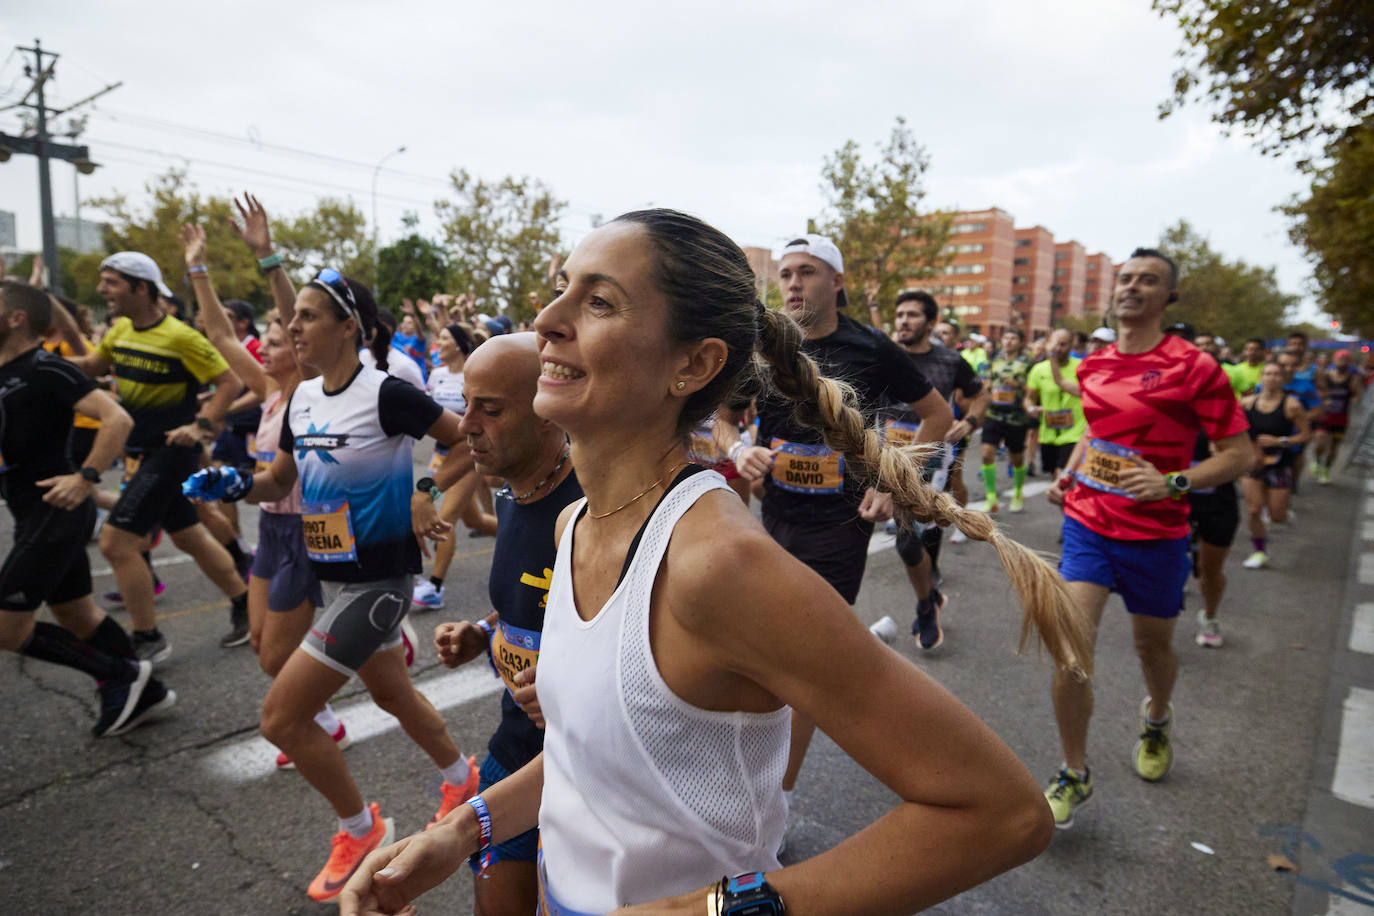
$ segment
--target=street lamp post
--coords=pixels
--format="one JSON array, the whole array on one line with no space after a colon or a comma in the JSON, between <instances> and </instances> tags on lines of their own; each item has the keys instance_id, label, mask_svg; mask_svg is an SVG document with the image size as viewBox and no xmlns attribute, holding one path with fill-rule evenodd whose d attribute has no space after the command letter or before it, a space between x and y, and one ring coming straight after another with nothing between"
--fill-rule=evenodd
<instances>
[{"instance_id":1,"label":"street lamp post","mask_svg":"<svg viewBox=\"0 0 1374 916\"><path fill-rule=\"evenodd\" d=\"M407 148L404 144L381 158L375 166L372 178L371 192L372 200L372 221L373 225L372 238L374 253L374 285L375 287L378 262L377 248L378 234L377 205L377 183L380 172L384 164L391 158L405 152Z\"/></svg>"}]
</instances>

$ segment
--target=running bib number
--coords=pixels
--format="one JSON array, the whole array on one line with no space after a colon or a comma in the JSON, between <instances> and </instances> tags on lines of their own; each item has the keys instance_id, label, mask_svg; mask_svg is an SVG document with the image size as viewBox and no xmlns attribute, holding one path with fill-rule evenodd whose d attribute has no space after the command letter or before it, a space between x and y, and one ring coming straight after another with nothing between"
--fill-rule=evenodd
<instances>
[{"instance_id":1,"label":"running bib number","mask_svg":"<svg viewBox=\"0 0 1374 916\"><path fill-rule=\"evenodd\" d=\"M1089 440L1081 464L1075 472L1076 479L1087 486L1112 494L1133 498L1121 485L1121 473L1135 464L1134 459L1139 457L1140 452L1103 440L1094 438Z\"/></svg>"},{"instance_id":2,"label":"running bib number","mask_svg":"<svg viewBox=\"0 0 1374 916\"><path fill-rule=\"evenodd\" d=\"M357 560L356 543L347 499L334 500L304 504L302 508L302 519L308 558L317 562L348 562Z\"/></svg>"},{"instance_id":3,"label":"running bib number","mask_svg":"<svg viewBox=\"0 0 1374 916\"><path fill-rule=\"evenodd\" d=\"M1066 429L1071 428L1074 424L1073 409L1062 409L1064 410L1044 411L1043 416L1046 427L1052 429Z\"/></svg>"},{"instance_id":4,"label":"running bib number","mask_svg":"<svg viewBox=\"0 0 1374 916\"><path fill-rule=\"evenodd\" d=\"M912 444L915 439L919 425L896 420L888 420L885 429L885 438L888 443L898 447L904 447Z\"/></svg>"},{"instance_id":5,"label":"running bib number","mask_svg":"<svg viewBox=\"0 0 1374 916\"><path fill-rule=\"evenodd\" d=\"M1017 388L1012 386L994 386L991 396L992 403L1003 404L1012 404L1016 403Z\"/></svg>"},{"instance_id":6,"label":"running bib number","mask_svg":"<svg viewBox=\"0 0 1374 916\"><path fill-rule=\"evenodd\" d=\"M771 472L774 483L786 491L808 495L837 494L844 490L843 456L823 445L808 445L792 443L782 439L773 439L770 447L778 452Z\"/></svg>"},{"instance_id":7,"label":"running bib number","mask_svg":"<svg viewBox=\"0 0 1374 916\"><path fill-rule=\"evenodd\" d=\"M491 642L491 659L498 675L512 694L523 685L517 684L515 678L522 671L536 667L539 658L541 632L516 627L499 620Z\"/></svg>"},{"instance_id":8,"label":"running bib number","mask_svg":"<svg viewBox=\"0 0 1374 916\"><path fill-rule=\"evenodd\" d=\"M443 461L444 457L448 454L449 448L440 446L436 446L432 455L426 467L426 471L429 476L433 476L438 470Z\"/></svg>"}]
</instances>

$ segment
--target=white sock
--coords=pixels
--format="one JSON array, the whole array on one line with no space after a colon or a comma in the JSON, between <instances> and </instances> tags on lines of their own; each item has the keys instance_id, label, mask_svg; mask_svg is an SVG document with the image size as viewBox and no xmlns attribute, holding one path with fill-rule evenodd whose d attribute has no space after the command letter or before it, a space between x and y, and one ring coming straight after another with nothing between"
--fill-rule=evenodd
<instances>
[{"instance_id":1,"label":"white sock","mask_svg":"<svg viewBox=\"0 0 1374 916\"><path fill-rule=\"evenodd\" d=\"M787 810L789 811L793 800L794 790L783 790L784 803Z\"/></svg>"},{"instance_id":2,"label":"white sock","mask_svg":"<svg viewBox=\"0 0 1374 916\"><path fill-rule=\"evenodd\" d=\"M322 710L314 716L314 720L328 735L332 736L337 733L341 724L334 712L330 704L326 703Z\"/></svg>"},{"instance_id":3,"label":"white sock","mask_svg":"<svg viewBox=\"0 0 1374 916\"><path fill-rule=\"evenodd\" d=\"M440 768L444 781L455 786L461 786L468 780L472 767L469 759L461 756L451 766Z\"/></svg>"},{"instance_id":4,"label":"white sock","mask_svg":"<svg viewBox=\"0 0 1374 916\"><path fill-rule=\"evenodd\" d=\"M346 818L339 818L339 829L348 832L354 839L363 839L373 828L373 818L370 808L366 807L359 814Z\"/></svg>"}]
</instances>

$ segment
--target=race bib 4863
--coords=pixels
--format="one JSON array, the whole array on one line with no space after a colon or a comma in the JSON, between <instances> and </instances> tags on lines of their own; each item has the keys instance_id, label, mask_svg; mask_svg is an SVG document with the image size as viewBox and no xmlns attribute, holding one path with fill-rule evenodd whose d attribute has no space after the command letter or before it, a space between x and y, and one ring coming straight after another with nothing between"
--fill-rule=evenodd
<instances>
[{"instance_id":1,"label":"race bib 4863","mask_svg":"<svg viewBox=\"0 0 1374 916\"><path fill-rule=\"evenodd\" d=\"M1075 472L1076 479L1087 486L1116 495L1131 497L1121 485L1121 473L1135 464L1140 452L1105 440L1093 438L1088 440L1081 464Z\"/></svg>"}]
</instances>

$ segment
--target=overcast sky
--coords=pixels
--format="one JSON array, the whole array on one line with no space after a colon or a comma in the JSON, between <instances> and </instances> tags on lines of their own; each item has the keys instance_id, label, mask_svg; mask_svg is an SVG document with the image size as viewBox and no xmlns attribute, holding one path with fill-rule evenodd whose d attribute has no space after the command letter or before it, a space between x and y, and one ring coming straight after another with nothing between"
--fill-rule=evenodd
<instances>
[{"instance_id":1,"label":"overcast sky","mask_svg":"<svg viewBox=\"0 0 1374 916\"><path fill-rule=\"evenodd\" d=\"M1228 256L1276 267L1284 289L1300 294L1309 272L1273 207L1304 187L1289 162L1264 158L1242 138L1224 138L1200 105L1160 122L1155 109L1169 93L1179 34L1142 0L847 2L546 3L183 3L66 1L7 5L0 21L0 107L14 102L27 86L14 45L40 40L62 55L51 91L60 107L118 80L124 85L95 104L83 141L103 167L80 184L82 198L121 190L138 199L148 178L179 163L207 193L255 189L274 216L301 211L323 193L349 196L370 215L373 165L402 144L379 177L377 217L383 243L398 234L406 210L435 226L431 204L456 166L493 179L509 174L537 176L570 204L563 225L570 242L587 233L593 213L607 216L652 203L695 212L744 243L779 247L821 209L819 169L825 156L850 138L872 150L904 115L931 157L928 200L934 207L1007 208L1020 226L1039 224L1119 260L1181 217L1189 220ZM36 161L19 155L0 166L0 208L17 211L20 245L39 245ZM58 162L53 169L55 208L71 213L73 168ZM0 113L0 131L18 130L17 110Z\"/></svg>"}]
</instances>

